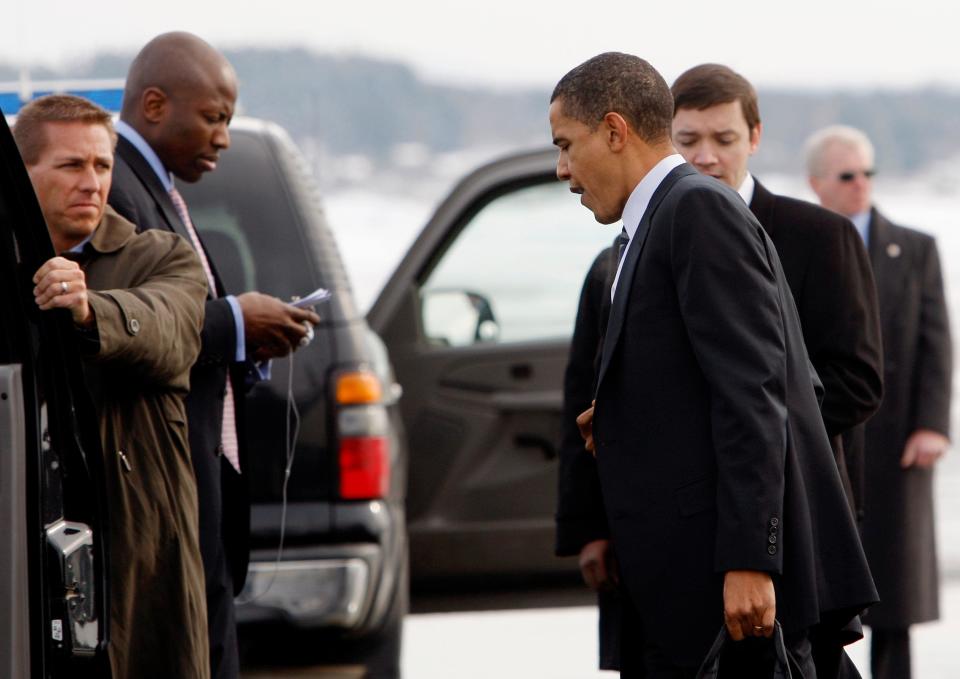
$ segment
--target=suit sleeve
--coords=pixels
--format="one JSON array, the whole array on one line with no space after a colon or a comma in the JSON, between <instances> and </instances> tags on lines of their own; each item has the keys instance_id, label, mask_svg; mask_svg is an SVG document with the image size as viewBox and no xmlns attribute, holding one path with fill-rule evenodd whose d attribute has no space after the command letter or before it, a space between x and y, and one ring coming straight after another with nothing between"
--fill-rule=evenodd
<instances>
[{"instance_id":1,"label":"suit sleeve","mask_svg":"<svg viewBox=\"0 0 960 679\"><path fill-rule=\"evenodd\" d=\"M713 449L716 459L718 516L714 564L717 572L745 569L779 573L782 568L782 549L768 549L768 526L782 519L787 428L786 388L787 366L784 315L778 286L787 284L777 277L763 229L751 214L731 196L716 189L703 187L685 193L672 216L671 257L680 310L693 351L709 390Z\"/></svg>"},{"instance_id":2,"label":"suit sleeve","mask_svg":"<svg viewBox=\"0 0 960 679\"><path fill-rule=\"evenodd\" d=\"M167 249L157 259L141 284L127 289L114 289L88 292L89 302L94 312L100 348L91 360L122 364L142 379L158 384L167 384L189 371L198 354L200 345L200 330L203 320L203 302L207 293L206 280L199 260L190 246L177 236L162 241Z\"/></svg>"},{"instance_id":3,"label":"suit sleeve","mask_svg":"<svg viewBox=\"0 0 960 679\"><path fill-rule=\"evenodd\" d=\"M581 293L569 358L564 377L564 395L562 437L559 452L558 483L558 501L556 517L556 555L561 556L576 555L588 542L609 537L595 458L586 449L575 420L578 415L589 407L594 393L597 355L601 338L601 311L603 307L603 295L608 294L611 250L607 248L598 255L587 274Z\"/></svg>"},{"instance_id":4,"label":"suit sleeve","mask_svg":"<svg viewBox=\"0 0 960 679\"><path fill-rule=\"evenodd\" d=\"M844 219L819 232L825 236L824 242L813 255L817 260L815 271L805 277L800 316L804 321L803 334L809 355L823 383L824 391L821 412L828 434L832 437L843 433L866 421L880 407L883 385L882 348L876 288L866 249L851 223Z\"/></svg>"},{"instance_id":5,"label":"suit sleeve","mask_svg":"<svg viewBox=\"0 0 960 679\"><path fill-rule=\"evenodd\" d=\"M206 301L204 322L201 334L201 352L196 362L200 365L230 365L236 363L236 323L232 308L224 297Z\"/></svg>"},{"instance_id":6,"label":"suit sleeve","mask_svg":"<svg viewBox=\"0 0 960 679\"><path fill-rule=\"evenodd\" d=\"M913 429L931 429L949 437L952 364L952 348L949 323L938 251L935 241L931 238L926 249L923 266L920 325L916 352L917 362L913 373L915 377L913 404L915 408Z\"/></svg>"}]
</instances>

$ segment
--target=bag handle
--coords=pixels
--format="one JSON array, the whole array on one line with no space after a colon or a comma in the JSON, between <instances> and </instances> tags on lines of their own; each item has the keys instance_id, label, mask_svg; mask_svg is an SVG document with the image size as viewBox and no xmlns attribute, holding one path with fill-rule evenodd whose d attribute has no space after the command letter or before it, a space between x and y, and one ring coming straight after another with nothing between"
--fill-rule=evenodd
<instances>
[{"instance_id":1,"label":"bag handle","mask_svg":"<svg viewBox=\"0 0 960 679\"><path fill-rule=\"evenodd\" d=\"M707 654L697 674L695 679L719 679L721 653L724 646L730 638L725 625L722 625L720 631ZM772 641L774 645L776 660L774 664L773 679L793 679L788 656L786 649L782 627L779 621L775 621Z\"/></svg>"}]
</instances>

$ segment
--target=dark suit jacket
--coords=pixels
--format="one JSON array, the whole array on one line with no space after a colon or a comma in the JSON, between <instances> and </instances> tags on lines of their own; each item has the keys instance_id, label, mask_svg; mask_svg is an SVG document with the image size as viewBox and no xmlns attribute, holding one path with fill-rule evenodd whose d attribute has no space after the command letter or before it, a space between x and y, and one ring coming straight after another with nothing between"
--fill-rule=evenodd
<instances>
[{"instance_id":1,"label":"dark suit jacket","mask_svg":"<svg viewBox=\"0 0 960 679\"><path fill-rule=\"evenodd\" d=\"M939 581L935 542L933 499L933 469L901 469L900 460L907 438L918 429L930 429L949 436L952 360L950 329L936 244L931 236L893 224L874 208L869 229L869 250L878 286L885 352L885 398L878 415L867 424L866 507L863 540L882 600L865 620L876 627L902 627L939 618Z\"/></svg>"},{"instance_id":2,"label":"dark suit jacket","mask_svg":"<svg viewBox=\"0 0 960 679\"><path fill-rule=\"evenodd\" d=\"M685 164L672 171L657 189L626 254L605 335L598 377L594 431L602 494L624 586L642 620L643 635L677 666L696 669L723 621L722 595L723 573L737 568L771 572L777 592L777 616L788 633L798 633L827 617L839 624L877 599L822 420L794 303L774 246L736 193Z\"/></svg>"},{"instance_id":3,"label":"dark suit jacket","mask_svg":"<svg viewBox=\"0 0 960 679\"><path fill-rule=\"evenodd\" d=\"M838 463L844 484L859 513L862 508L863 484L863 441L843 448L839 437L866 421L879 407L882 395L882 350L876 289L868 255L850 220L808 202L772 194L757 180L750 208L777 248L799 315L807 352L825 388L821 412ZM560 453L556 550L559 555L576 555L588 541L608 537L593 457L585 451L574 418L589 406L595 386L595 359L606 318L600 307L609 305L609 290L617 259L609 248L594 261L583 286L564 385L564 427Z\"/></svg>"},{"instance_id":4,"label":"dark suit jacket","mask_svg":"<svg viewBox=\"0 0 960 679\"><path fill-rule=\"evenodd\" d=\"M583 283L569 356L564 378L564 397L562 431L559 457L556 553L563 556L578 554L585 544L595 540L609 537L596 469L596 463L592 455L584 449L584 442L575 421L577 416L589 407L596 388L596 373L603 330L609 310L610 286L618 262L616 250L610 246L597 255Z\"/></svg>"},{"instance_id":5,"label":"dark suit jacket","mask_svg":"<svg viewBox=\"0 0 960 679\"><path fill-rule=\"evenodd\" d=\"M880 407L883 383L881 334L876 289L869 259L862 240L849 219L809 202L772 194L757 180L750 208L776 247L799 314L806 350L825 388L821 412L845 486L851 492L849 496L858 514L862 512L863 482L863 443L855 437L847 439L851 444L845 450L840 437L866 421Z\"/></svg>"},{"instance_id":6,"label":"dark suit jacket","mask_svg":"<svg viewBox=\"0 0 960 679\"><path fill-rule=\"evenodd\" d=\"M191 451L197 479L200 502L200 539L205 568L215 561L219 541L223 543L235 593L239 593L245 580L249 557L249 505L245 477L236 473L221 453L221 436L223 405L226 380L231 376L235 396L241 467L245 468L242 423L245 365L236 363L236 330L234 317L212 260L210 260L217 286L217 299L208 296L201 336L201 353L190 374L190 393L186 400ZM136 148L121 136L118 140L112 185L108 200L112 207L142 230L156 228L173 231L192 242L170 198L156 174Z\"/></svg>"}]
</instances>

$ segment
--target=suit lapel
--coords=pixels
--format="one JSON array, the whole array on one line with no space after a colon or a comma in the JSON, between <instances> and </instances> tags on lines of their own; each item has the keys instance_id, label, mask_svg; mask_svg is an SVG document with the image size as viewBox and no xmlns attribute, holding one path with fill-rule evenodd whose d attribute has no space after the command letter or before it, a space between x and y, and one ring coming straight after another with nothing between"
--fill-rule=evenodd
<instances>
[{"instance_id":1,"label":"suit lapel","mask_svg":"<svg viewBox=\"0 0 960 679\"><path fill-rule=\"evenodd\" d=\"M685 163L673 169L660 184L654 193L641 219L637 230L627 250L621 270L611 308L603 344L600 366L596 383L599 388L620 337L626 312L628 298L632 288L632 282L651 224L652 217L659 205L676 181L685 176L697 173L690 165Z\"/></svg>"},{"instance_id":2,"label":"suit lapel","mask_svg":"<svg viewBox=\"0 0 960 679\"><path fill-rule=\"evenodd\" d=\"M751 211L767 232L772 239L774 221L772 217L775 203L775 196L770 192L754 177L755 184L754 191L749 207Z\"/></svg>"},{"instance_id":3,"label":"suit lapel","mask_svg":"<svg viewBox=\"0 0 960 679\"><path fill-rule=\"evenodd\" d=\"M171 198L156 173L137 148L122 136L118 134L117 153L124 160L147 190L159 207L168 229L176 233L192 245L193 242L175 207ZM197 236L200 241L214 277L217 296L225 295L223 286L217 270L209 256L209 252L198 233Z\"/></svg>"},{"instance_id":4,"label":"suit lapel","mask_svg":"<svg viewBox=\"0 0 960 679\"><path fill-rule=\"evenodd\" d=\"M899 242L889 222L873 207L870 220L868 249L877 289L881 314L885 326L887 310L896 308L898 299L903 288L902 275L903 268L900 263L904 255L903 244Z\"/></svg>"},{"instance_id":5,"label":"suit lapel","mask_svg":"<svg viewBox=\"0 0 960 679\"><path fill-rule=\"evenodd\" d=\"M122 136L118 136L117 152L128 165L150 194L159 207L169 229L191 242L188 232L182 222L170 197L156 173L140 152L127 140Z\"/></svg>"}]
</instances>

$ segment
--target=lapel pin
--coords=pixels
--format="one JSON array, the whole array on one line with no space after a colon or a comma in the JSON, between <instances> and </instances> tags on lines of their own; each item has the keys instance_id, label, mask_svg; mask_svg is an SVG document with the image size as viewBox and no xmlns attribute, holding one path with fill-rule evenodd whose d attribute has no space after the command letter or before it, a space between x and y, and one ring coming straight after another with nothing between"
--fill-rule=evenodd
<instances>
[{"instance_id":1,"label":"lapel pin","mask_svg":"<svg viewBox=\"0 0 960 679\"><path fill-rule=\"evenodd\" d=\"M901 252L901 247L895 243L891 243L887 246L886 251L887 255L892 258L896 258L900 256Z\"/></svg>"}]
</instances>

